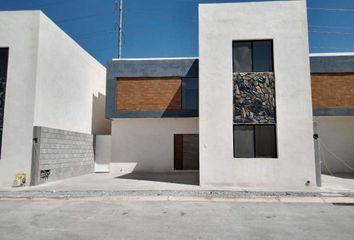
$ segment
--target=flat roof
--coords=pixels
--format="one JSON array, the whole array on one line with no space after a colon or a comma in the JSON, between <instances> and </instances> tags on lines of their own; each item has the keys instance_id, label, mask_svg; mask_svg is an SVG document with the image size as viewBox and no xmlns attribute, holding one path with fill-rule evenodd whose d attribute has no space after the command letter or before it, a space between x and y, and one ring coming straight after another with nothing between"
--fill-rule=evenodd
<instances>
[{"instance_id":1,"label":"flat roof","mask_svg":"<svg viewBox=\"0 0 354 240\"><path fill-rule=\"evenodd\" d=\"M131 58L113 59L109 64L109 71L110 71L118 76L125 77L132 77L143 76L150 77L165 76L198 77L199 73L199 57L173 57L171 58ZM311 73L354 73L354 52L333 52L331 53L313 53L309 54Z\"/></svg>"},{"instance_id":2,"label":"flat roof","mask_svg":"<svg viewBox=\"0 0 354 240\"><path fill-rule=\"evenodd\" d=\"M329 56L354 56L354 52L333 52L331 53L310 53L310 57L314 57Z\"/></svg>"},{"instance_id":3,"label":"flat roof","mask_svg":"<svg viewBox=\"0 0 354 240\"><path fill-rule=\"evenodd\" d=\"M173 57L169 58L113 58L112 61L148 61L171 60L193 60L200 59L197 57Z\"/></svg>"}]
</instances>

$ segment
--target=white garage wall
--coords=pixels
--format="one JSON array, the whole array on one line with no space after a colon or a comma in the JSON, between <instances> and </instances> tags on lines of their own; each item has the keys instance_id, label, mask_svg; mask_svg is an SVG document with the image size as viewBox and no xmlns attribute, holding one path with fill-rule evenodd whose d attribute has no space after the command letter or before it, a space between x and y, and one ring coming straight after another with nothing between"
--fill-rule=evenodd
<instances>
[{"instance_id":1,"label":"white garage wall","mask_svg":"<svg viewBox=\"0 0 354 240\"><path fill-rule=\"evenodd\" d=\"M38 59L34 125L55 128L83 133L106 134L110 134L110 121L106 120L104 115L106 74L106 69L83 49L45 15L41 13L40 23Z\"/></svg>"},{"instance_id":2,"label":"white garage wall","mask_svg":"<svg viewBox=\"0 0 354 240\"><path fill-rule=\"evenodd\" d=\"M199 5L199 59L200 77L199 81L200 153L200 169L201 185L230 185L244 187L263 187L267 186L276 187L305 187L305 182L309 180L311 186L315 186L315 167L312 116L309 56L308 47L307 20L306 1L277 1L271 2L212 4ZM255 159L233 158L233 121L232 40L256 40L259 39L274 39L274 60L276 95L278 152L278 158L274 159L254 158Z\"/></svg>"},{"instance_id":3,"label":"white garage wall","mask_svg":"<svg viewBox=\"0 0 354 240\"><path fill-rule=\"evenodd\" d=\"M9 57L8 74L6 92L2 151L0 163L0 187L4 186L8 187L12 185L16 173L26 173L29 177L31 166L33 125L34 113L35 87L38 44L38 38L39 20L40 12L36 11L28 12L25 11L21 12L0 12L0 47L9 47Z\"/></svg>"},{"instance_id":4,"label":"white garage wall","mask_svg":"<svg viewBox=\"0 0 354 240\"><path fill-rule=\"evenodd\" d=\"M112 121L111 154L112 158L111 165L111 169L117 169L125 172L136 171L159 172L166 172L174 170L174 134L198 134L198 118L141 118L139 119L117 119Z\"/></svg>"},{"instance_id":5,"label":"white garage wall","mask_svg":"<svg viewBox=\"0 0 354 240\"><path fill-rule=\"evenodd\" d=\"M0 187L8 187L12 185L16 173L26 173L28 183L30 179L32 153L33 126L40 126L84 133L103 134L110 134L110 121L105 119L104 113L106 73L105 68L85 51L40 11L14 11L14 12L0 12L0 47L9 47L9 62L5 106L4 129L3 135L2 154L0 162Z\"/></svg>"},{"instance_id":6,"label":"white garage wall","mask_svg":"<svg viewBox=\"0 0 354 240\"><path fill-rule=\"evenodd\" d=\"M318 124L318 128L320 147L320 158L322 163L321 166L322 172L327 173L354 173L354 116L343 117L339 117L315 117L315 120Z\"/></svg>"}]
</instances>

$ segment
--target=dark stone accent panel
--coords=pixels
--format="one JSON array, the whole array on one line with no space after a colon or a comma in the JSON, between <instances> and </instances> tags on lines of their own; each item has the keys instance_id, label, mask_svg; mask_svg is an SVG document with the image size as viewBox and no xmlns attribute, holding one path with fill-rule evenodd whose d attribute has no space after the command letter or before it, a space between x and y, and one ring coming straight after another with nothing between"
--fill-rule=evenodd
<instances>
[{"instance_id":1,"label":"dark stone accent panel","mask_svg":"<svg viewBox=\"0 0 354 240\"><path fill-rule=\"evenodd\" d=\"M233 73L233 92L234 120L233 118L234 124L272 124L276 123L275 96L275 84L274 73L266 72L253 72L249 73Z\"/></svg>"},{"instance_id":2,"label":"dark stone accent panel","mask_svg":"<svg viewBox=\"0 0 354 240\"><path fill-rule=\"evenodd\" d=\"M7 78L8 58L9 50L8 48L7 48L0 48L0 157L1 155L2 138L3 132L4 117L5 105L6 88Z\"/></svg>"},{"instance_id":3,"label":"dark stone accent panel","mask_svg":"<svg viewBox=\"0 0 354 240\"><path fill-rule=\"evenodd\" d=\"M94 170L94 148L93 135L75 132L42 127L34 127L32 163L31 185L35 185L46 182L92 173Z\"/></svg>"}]
</instances>

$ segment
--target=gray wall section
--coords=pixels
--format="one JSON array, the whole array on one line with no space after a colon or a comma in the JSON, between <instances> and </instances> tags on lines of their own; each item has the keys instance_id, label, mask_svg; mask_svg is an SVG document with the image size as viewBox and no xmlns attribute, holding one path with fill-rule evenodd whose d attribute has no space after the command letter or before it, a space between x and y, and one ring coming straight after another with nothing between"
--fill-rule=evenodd
<instances>
[{"instance_id":1,"label":"gray wall section","mask_svg":"<svg viewBox=\"0 0 354 240\"><path fill-rule=\"evenodd\" d=\"M313 109L313 116L354 116L354 108L315 108L317 109Z\"/></svg>"},{"instance_id":2,"label":"gray wall section","mask_svg":"<svg viewBox=\"0 0 354 240\"><path fill-rule=\"evenodd\" d=\"M150 118L173 117L198 117L198 110L184 110L178 111L174 110L158 111L130 111L116 110L116 79L120 77L165 77L198 78L199 66L198 59L182 59L150 60L113 60L108 64L107 69L106 101L106 118Z\"/></svg>"},{"instance_id":3,"label":"gray wall section","mask_svg":"<svg viewBox=\"0 0 354 240\"><path fill-rule=\"evenodd\" d=\"M198 59L173 59L150 60L113 60L108 64L107 71L110 76L115 78L120 77L198 77Z\"/></svg>"},{"instance_id":4,"label":"gray wall section","mask_svg":"<svg viewBox=\"0 0 354 240\"><path fill-rule=\"evenodd\" d=\"M32 163L31 185L35 185L46 182L56 180L92 173L94 169L94 150L93 135L74 132L42 127L34 127L34 133Z\"/></svg>"},{"instance_id":5,"label":"gray wall section","mask_svg":"<svg viewBox=\"0 0 354 240\"><path fill-rule=\"evenodd\" d=\"M349 73L354 72L354 56L311 56L310 59L311 69L311 73Z\"/></svg>"}]
</instances>

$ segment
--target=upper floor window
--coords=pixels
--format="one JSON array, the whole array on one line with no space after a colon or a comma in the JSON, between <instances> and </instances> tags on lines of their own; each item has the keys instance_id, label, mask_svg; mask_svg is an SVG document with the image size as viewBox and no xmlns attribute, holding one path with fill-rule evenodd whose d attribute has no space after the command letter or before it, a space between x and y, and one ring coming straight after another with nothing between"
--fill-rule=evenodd
<instances>
[{"instance_id":1,"label":"upper floor window","mask_svg":"<svg viewBox=\"0 0 354 240\"><path fill-rule=\"evenodd\" d=\"M258 40L256 41L233 41L233 72L273 72L273 40Z\"/></svg>"},{"instance_id":2,"label":"upper floor window","mask_svg":"<svg viewBox=\"0 0 354 240\"><path fill-rule=\"evenodd\" d=\"M196 78L183 78L182 81L182 109L185 110L198 110L198 79Z\"/></svg>"}]
</instances>

